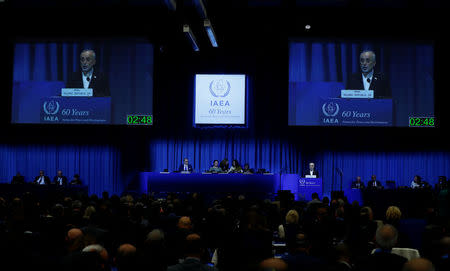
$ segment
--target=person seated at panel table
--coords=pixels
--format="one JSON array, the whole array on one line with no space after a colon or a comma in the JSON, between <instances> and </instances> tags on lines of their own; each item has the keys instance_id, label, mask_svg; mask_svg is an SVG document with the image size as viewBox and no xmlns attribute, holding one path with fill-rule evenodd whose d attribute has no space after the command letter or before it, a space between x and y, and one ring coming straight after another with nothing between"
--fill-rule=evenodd
<instances>
[{"instance_id":1,"label":"person seated at panel table","mask_svg":"<svg viewBox=\"0 0 450 271\"><path fill-rule=\"evenodd\" d=\"M418 175L415 175L410 187L413 189L417 189L422 188L426 189L431 188L431 185L427 182L422 179L423 178Z\"/></svg>"},{"instance_id":2,"label":"person seated at panel table","mask_svg":"<svg viewBox=\"0 0 450 271\"><path fill-rule=\"evenodd\" d=\"M357 176L355 181L352 182L352 184L351 188L354 189L363 189L365 188L364 181L363 183L360 176Z\"/></svg>"},{"instance_id":3,"label":"person seated at panel table","mask_svg":"<svg viewBox=\"0 0 450 271\"><path fill-rule=\"evenodd\" d=\"M57 185L66 186L67 184L67 177L63 175L62 171L58 169L57 174L53 179L53 183Z\"/></svg>"},{"instance_id":4,"label":"person seated at panel table","mask_svg":"<svg viewBox=\"0 0 450 271\"><path fill-rule=\"evenodd\" d=\"M306 176L315 176L315 178L319 178L319 174L317 170L315 168L315 164L313 163L309 163L309 169L305 171L303 176L306 178Z\"/></svg>"},{"instance_id":5,"label":"person seated at panel table","mask_svg":"<svg viewBox=\"0 0 450 271\"><path fill-rule=\"evenodd\" d=\"M94 69L96 62L96 55L93 50L85 49L80 54L80 67L81 71L76 72L70 75L68 80L66 84L66 88L74 88L83 89L91 88L93 91L93 97L106 97L111 96L109 86L109 81L107 77L96 69Z\"/></svg>"},{"instance_id":6,"label":"person seated at panel table","mask_svg":"<svg viewBox=\"0 0 450 271\"><path fill-rule=\"evenodd\" d=\"M360 67L361 71L351 75L351 77L348 81L346 89L351 90L374 90L374 98L388 98L392 97L392 93L389 81L386 76L380 73L375 73L374 69L376 64L376 56L374 52L370 50L364 50L360 55Z\"/></svg>"},{"instance_id":7,"label":"person seated at panel table","mask_svg":"<svg viewBox=\"0 0 450 271\"><path fill-rule=\"evenodd\" d=\"M44 174L44 170L40 170L39 172L39 176L36 176L33 183L39 185L49 185L51 182L50 178Z\"/></svg>"},{"instance_id":8,"label":"person seated at panel table","mask_svg":"<svg viewBox=\"0 0 450 271\"><path fill-rule=\"evenodd\" d=\"M74 177L73 178L69 184L72 185L81 185L82 183L82 182L80 178L79 174L74 174Z\"/></svg>"},{"instance_id":9,"label":"person seated at panel table","mask_svg":"<svg viewBox=\"0 0 450 271\"><path fill-rule=\"evenodd\" d=\"M187 172L191 173L193 172L193 168L192 165L189 164L189 160L188 158L184 158L183 162L184 163L180 165L178 169L179 172Z\"/></svg>"},{"instance_id":10,"label":"person seated at panel table","mask_svg":"<svg viewBox=\"0 0 450 271\"><path fill-rule=\"evenodd\" d=\"M229 162L227 158L225 158L220 162L219 166L222 170L224 172L228 172L229 168Z\"/></svg>"},{"instance_id":11,"label":"person seated at panel table","mask_svg":"<svg viewBox=\"0 0 450 271\"><path fill-rule=\"evenodd\" d=\"M250 168L249 164L247 163L244 164L243 173L246 174L254 174L254 169Z\"/></svg>"},{"instance_id":12,"label":"person seated at panel table","mask_svg":"<svg viewBox=\"0 0 450 271\"><path fill-rule=\"evenodd\" d=\"M232 165L228 171L228 173L243 173L242 167L241 167L239 163L235 158L232 162Z\"/></svg>"},{"instance_id":13,"label":"person seated at panel table","mask_svg":"<svg viewBox=\"0 0 450 271\"><path fill-rule=\"evenodd\" d=\"M383 189L383 187L380 181L376 180L376 176L372 174L371 179L368 183L368 186L366 186L370 189Z\"/></svg>"},{"instance_id":14,"label":"person seated at panel table","mask_svg":"<svg viewBox=\"0 0 450 271\"><path fill-rule=\"evenodd\" d=\"M214 173L222 173L222 169L219 166L219 162L218 160L214 160L213 163L214 164L210 167L209 172Z\"/></svg>"},{"instance_id":15,"label":"person seated at panel table","mask_svg":"<svg viewBox=\"0 0 450 271\"><path fill-rule=\"evenodd\" d=\"M25 181L24 176L22 176L20 172L16 172L18 173L12 178L11 184L25 184Z\"/></svg>"}]
</instances>

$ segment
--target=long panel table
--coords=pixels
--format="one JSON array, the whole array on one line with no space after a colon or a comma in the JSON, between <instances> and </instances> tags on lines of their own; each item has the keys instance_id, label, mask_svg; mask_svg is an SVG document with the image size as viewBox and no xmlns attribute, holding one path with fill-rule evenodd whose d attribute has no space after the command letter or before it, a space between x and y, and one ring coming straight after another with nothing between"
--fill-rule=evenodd
<instances>
[{"instance_id":1,"label":"long panel table","mask_svg":"<svg viewBox=\"0 0 450 271\"><path fill-rule=\"evenodd\" d=\"M88 194L88 186L67 186L45 185L23 184L10 184L0 183L0 196L6 198L21 197L25 192L30 192L38 198L42 199L45 198L47 199L62 196L71 196L83 194L86 195Z\"/></svg>"},{"instance_id":2,"label":"long panel table","mask_svg":"<svg viewBox=\"0 0 450 271\"><path fill-rule=\"evenodd\" d=\"M312 192L317 192L321 197L322 193L322 179L315 179L314 185L310 184L312 180L300 182L300 180L304 180L297 174L211 174L193 173L189 174L173 173L141 172L139 176L139 189L141 193L156 192L196 192L225 193L229 192L252 193L275 193L281 190L289 190L295 195L296 199L303 199L310 200Z\"/></svg>"}]
</instances>

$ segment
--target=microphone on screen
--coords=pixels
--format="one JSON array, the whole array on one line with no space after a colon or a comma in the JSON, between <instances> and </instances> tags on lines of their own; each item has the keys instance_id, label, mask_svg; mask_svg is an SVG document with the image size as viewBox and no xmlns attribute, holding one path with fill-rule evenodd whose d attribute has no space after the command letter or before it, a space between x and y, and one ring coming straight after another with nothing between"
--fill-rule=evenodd
<instances>
[{"instance_id":1,"label":"microphone on screen","mask_svg":"<svg viewBox=\"0 0 450 271\"><path fill-rule=\"evenodd\" d=\"M87 77L86 79L89 83L90 81L90 77Z\"/></svg>"},{"instance_id":2,"label":"microphone on screen","mask_svg":"<svg viewBox=\"0 0 450 271\"><path fill-rule=\"evenodd\" d=\"M367 82L370 83L371 82L370 78L367 78Z\"/></svg>"}]
</instances>

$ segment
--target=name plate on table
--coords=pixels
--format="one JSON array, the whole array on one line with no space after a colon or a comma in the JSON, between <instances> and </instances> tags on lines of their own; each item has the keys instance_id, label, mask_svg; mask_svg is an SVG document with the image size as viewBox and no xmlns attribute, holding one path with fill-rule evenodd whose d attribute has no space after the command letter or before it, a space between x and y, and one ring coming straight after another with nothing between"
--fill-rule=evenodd
<instances>
[{"instance_id":1,"label":"name plate on table","mask_svg":"<svg viewBox=\"0 0 450 271\"><path fill-rule=\"evenodd\" d=\"M361 98L370 99L374 98L374 91L372 90L341 90L341 98Z\"/></svg>"},{"instance_id":2,"label":"name plate on table","mask_svg":"<svg viewBox=\"0 0 450 271\"><path fill-rule=\"evenodd\" d=\"M305 178L317 178L316 175L305 175Z\"/></svg>"},{"instance_id":3,"label":"name plate on table","mask_svg":"<svg viewBox=\"0 0 450 271\"><path fill-rule=\"evenodd\" d=\"M83 89L85 88L78 89L80 88L62 88L61 91L61 96L64 97L92 97L93 95L93 89L91 88Z\"/></svg>"}]
</instances>

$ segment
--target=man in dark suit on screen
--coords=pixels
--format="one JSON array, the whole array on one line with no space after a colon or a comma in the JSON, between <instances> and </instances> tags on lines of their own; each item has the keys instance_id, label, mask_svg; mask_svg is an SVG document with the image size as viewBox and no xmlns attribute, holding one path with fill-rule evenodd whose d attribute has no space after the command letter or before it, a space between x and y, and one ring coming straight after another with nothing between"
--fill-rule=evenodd
<instances>
[{"instance_id":1,"label":"man in dark suit on screen","mask_svg":"<svg viewBox=\"0 0 450 271\"><path fill-rule=\"evenodd\" d=\"M110 96L109 83L108 78L103 74L93 69L96 63L96 53L92 50L83 50L80 55L80 63L81 71L74 73L70 75L66 84L66 88L75 88L82 89L93 88L93 97L105 97Z\"/></svg>"},{"instance_id":2,"label":"man in dark suit on screen","mask_svg":"<svg viewBox=\"0 0 450 271\"><path fill-rule=\"evenodd\" d=\"M306 171L305 171L303 176L306 178L306 176L316 176L313 178L319 178L319 174L317 170L315 168L315 164L313 163L309 163L309 169Z\"/></svg>"},{"instance_id":3,"label":"man in dark suit on screen","mask_svg":"<svg viewBox=\"0 0 450 271\"><path fill-rule=\"evenodd\" d=\"M374 98L391 98L392 94L389 81L383 74L374 72L374 68L376 64L376 54L372 51L368 50L364 51L360 54L360 66L361 72L356 73L351 75L351 77L348 81L346 89L353 90L374 90Z\"/></svg>"}]
</instances>

